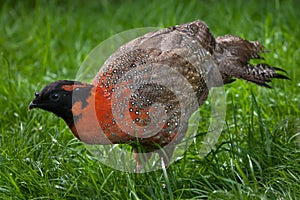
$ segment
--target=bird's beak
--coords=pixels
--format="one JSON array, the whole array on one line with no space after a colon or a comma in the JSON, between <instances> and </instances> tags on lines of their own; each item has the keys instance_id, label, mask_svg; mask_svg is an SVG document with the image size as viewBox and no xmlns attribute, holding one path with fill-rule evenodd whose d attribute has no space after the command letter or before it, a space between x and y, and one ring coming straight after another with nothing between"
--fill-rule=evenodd
<instances>
[{"instance_id":1,"label":"bird's beak","mask_svg":"<svg viewBox=\"0 0 300 200\"><path fill-rule=\"evenodd\" d=\"M28 110L30 110L34 108L38 107L38 104L34 102L38 100L37 99L39 95L39 93L37 92L33 93L35 94L35 97L31 102L28 107Z\"/></svg>"},{"instance_id":2,"label":"bird's beak","mask_svg":"<svg viewBox=\"0 0 300 200\"><path fill-rule=\"evenodd\" d=\"M32 110L32 109L37 107L37 104L34 103L34 100L29 104L28 109L28 110Z\"/></svg>"}]
</instances>

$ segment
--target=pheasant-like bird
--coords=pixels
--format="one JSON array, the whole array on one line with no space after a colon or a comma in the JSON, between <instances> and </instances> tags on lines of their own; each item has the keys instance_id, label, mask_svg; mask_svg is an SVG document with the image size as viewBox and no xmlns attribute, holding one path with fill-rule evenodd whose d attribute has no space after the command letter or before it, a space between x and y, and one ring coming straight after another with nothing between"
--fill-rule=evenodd
<instances>
[{"instance_id":1,"label":"pheasant-like bird","mask_svg":"<svg viewBox=\"0 0 300 200\"><path fill-rule=\"evenodd\" d=\"M276 72L285 70L264 64L253 65L248 62L252 59L264 59L258 54L263 52L263 46L258 41L252 42L236 36L228 35L215 38L210 32L208 26L203 22L198 20L193 22L180 25L149 33L133 40L122 46L113 54L107 60L101 68L91 84L76 81L64 80L59 80L48 85L40 92L35 92L35 96L28 109L39 108L54 113L65 121L75 136L82 141L89 144L128 144L132 145L136 153L143 152L149 152L167 146L171 146L164 155L171 155L175 145L181 141L187 130L189 118L193 112L197 110L206 99L210 88L232 82L236 77L269 88L268 82L273 78L288 79L285 75ZM141 162L137 156L137 171L141 166Z\"/></svg>"}]
</instances>

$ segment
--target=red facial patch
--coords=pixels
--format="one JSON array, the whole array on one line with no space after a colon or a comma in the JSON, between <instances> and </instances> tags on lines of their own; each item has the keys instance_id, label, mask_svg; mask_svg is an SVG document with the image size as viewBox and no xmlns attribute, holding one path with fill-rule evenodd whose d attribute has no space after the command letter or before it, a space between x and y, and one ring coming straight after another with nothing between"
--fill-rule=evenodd
<instances>
[{"instance_id":1,"label":"red facial patch","mask_svg":"<svg viewBox=\"0 0 300 200\"><path fill-rule=\"evenodd\" d=\"M83 88L87 86L86 84L81 84L83 85L62 85L61 88L66 91L72 91L76 88Z\"/></svg>"}]
</instances>

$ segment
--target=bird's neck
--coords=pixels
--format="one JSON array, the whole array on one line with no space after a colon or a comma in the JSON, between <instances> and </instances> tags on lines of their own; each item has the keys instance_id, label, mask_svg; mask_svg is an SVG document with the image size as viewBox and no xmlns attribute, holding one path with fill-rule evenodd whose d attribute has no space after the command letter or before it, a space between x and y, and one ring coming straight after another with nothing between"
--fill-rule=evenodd
<instances>
[{"instance_id":1,"label":"bird's neck","mask_svg":"<svg viewBox=\"0 0 300 200\"><path fill-rule=\"evenodd\" d=\"M66 122L75 136L82 141L89 144L111 144L111 142L107 139L101 126L101 121L98 120L100 115L107 115L108 106L110 109L110 99L102 88L94 87L90 89L89 95L75 100L75 102L73 98L73 104L71 109L72 117L69 121L65 119Z\"/></svg>"}]
</instances>

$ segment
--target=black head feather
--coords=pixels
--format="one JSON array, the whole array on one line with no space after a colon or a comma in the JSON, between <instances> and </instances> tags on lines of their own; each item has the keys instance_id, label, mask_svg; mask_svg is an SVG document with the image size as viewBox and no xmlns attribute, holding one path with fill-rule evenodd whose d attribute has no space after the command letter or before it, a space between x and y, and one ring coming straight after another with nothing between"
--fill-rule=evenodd
<instances>
[{"instance_id":1,"label":"black head feather","mask_svg":"<svg viewBox=\"0 0 300 200\"><path fill-rule=\"evenodd\" d=\"M79 87L81 88L81 92L85 90L89 92L92 86L82 82L66 80L59 80L48 85L40 92L35 92L35 97L32 101L29 106L29 110L36 108L39 108L51 112L64 119L67 123L69 125L73 124L74 122L72 111L72 106L74 102L73 97L74 89Z\"/></svg>"}]
</instances>

